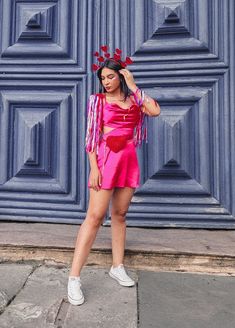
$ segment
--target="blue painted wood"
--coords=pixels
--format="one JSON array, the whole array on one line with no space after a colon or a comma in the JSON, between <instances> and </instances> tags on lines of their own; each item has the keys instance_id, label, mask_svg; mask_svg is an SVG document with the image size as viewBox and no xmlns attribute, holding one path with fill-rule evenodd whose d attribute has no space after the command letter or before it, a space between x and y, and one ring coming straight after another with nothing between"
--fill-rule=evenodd
<instances>
[{"instance_id":1,"label":"blue painted wood","mask_svg":"<svg viewBox=\"0 0 235 328\"><path fill-rule=\"evenodd\" d=\"M131 226L235 229L235 204L234 85L234 13L234 0L173 0L91 0L16 1L0 0L0 75L0 220L48 222L81 223L85 216L89 197L87 186L89 163L84 148L86 124L86 109L88 96L99 90L98 79L90 68L94 60L93 53L102 44L108 44L112 53L119 46L123 51L123 56L130 55L134 62L130 67L137 85L158 101L161 107L161 116L149 118L149 143L137 151L141 170L141 187L136 190L127 215L127 224ZM110 225L110 211L108 211L104 225Z\"/></svg>"}]
</instances>

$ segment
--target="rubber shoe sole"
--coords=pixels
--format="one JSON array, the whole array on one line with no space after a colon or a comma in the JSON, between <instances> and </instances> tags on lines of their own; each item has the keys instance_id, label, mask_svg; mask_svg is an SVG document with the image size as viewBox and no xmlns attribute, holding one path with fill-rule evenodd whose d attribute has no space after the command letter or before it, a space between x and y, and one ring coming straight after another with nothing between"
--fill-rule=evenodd
<instances>
[{"instance_id":1,"label":"rubber shoe sole","mask_svg":"<svg viewBox=\"0 0 235 328\"><path fill-rule=\"evenodd\" d=\"M119 284L126 287L130 287L135 285L135 282L131 282L130 280L130 282L126 282L121 280L116 276L112 274L113 273L109 271L109 276L116 280Z\"/></svg>"},{"instance_id":2,"label":"rubber shoe sole","mask_svg":"<svg viewBox=\"0 0 235 328\"><path fill-rule=\"evenodd\" d=\"M68 294L68 299L71 304L74 305L80 305L84 303L84 297L80 298L82 299L76 300L72 299Z\"/></svg>"}]
</instances>

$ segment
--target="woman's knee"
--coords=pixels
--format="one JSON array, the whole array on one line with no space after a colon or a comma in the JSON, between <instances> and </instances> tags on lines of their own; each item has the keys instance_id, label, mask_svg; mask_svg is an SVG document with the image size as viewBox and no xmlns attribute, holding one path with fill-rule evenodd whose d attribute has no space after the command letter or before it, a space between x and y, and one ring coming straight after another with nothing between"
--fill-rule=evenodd
<instances>
[{"instance_id":1,"label":"woman's knee","mask_svg":"<svg viewBox=\"0 0 235 328\"><path fill-rule=\"evenodd\" d=\"M102 213L88 212L87 215L86 219L91 225L95 227L99 227L103 222L104 218L105 215Z\"/></svg>"},{"instance_id":2,"label":"woman's knee","mask_svg":"<svg viewBox=\"0 0 235 328\"><path fill-rule=\"evenodd\" d=\"M120 222L125 222L127 211L128 210L123 209L119 209L113 208L111 212L111 215L114 219L119 221Z\"/></svg>"}]
</instances>

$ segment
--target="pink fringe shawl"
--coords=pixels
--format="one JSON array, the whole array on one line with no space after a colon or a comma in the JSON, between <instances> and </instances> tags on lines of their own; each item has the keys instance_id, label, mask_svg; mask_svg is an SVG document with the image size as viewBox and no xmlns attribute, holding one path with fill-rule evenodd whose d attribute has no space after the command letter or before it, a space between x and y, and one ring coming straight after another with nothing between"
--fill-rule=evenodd
<instances>
[{"instance_id":1,"label":"pink fringe shawl","mask_svg":"<svg viewBox=\"0 0 235 328\"><path fill-rule=\"evenodd\" d=\"M85 146L86 152L93 152L95 149L97 156L99 151L99 144L100 138L102 134L102 123L103 109L102 111L103 105L104 95L100 94L90 95L88 102L87 113L87 126L85 142ZM141 146L143 139L148 143L147 136L147 120L148 116L140 110L140 118L138 123L135 129L134 140L134 144L137 146Z\"/></svg>"}]
</instances>

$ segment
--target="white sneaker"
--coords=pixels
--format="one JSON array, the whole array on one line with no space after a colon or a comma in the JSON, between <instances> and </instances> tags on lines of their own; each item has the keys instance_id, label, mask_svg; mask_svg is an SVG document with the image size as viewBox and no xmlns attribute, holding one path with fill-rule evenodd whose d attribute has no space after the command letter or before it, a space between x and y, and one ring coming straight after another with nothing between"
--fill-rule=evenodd
<instances>
[{"instance_id":1,"label":"white sneaker","mask_svg":"<svg viewBox=\"0 0 235 328\"><path fill-rule=\"evenodd\" d=\"M80 277L77 277L69 276L67 289L68 291L68 298L69 302L73 305L81 305L83 302L84 304L84 297L83 293L81 289L81 281Z\"/></svg>"},{"instance_id":2,"label":"white sneaker","mask_svg":"<svg viewBox=\"0 0 235 328\"><path fill-rule=\"evenodd\" d=\"M120 285L130 287L128 286L133 286L135 285L135 281L130 278L127 274L123 265L124 264L120 264L118 267L114 267L112 266L109 272L109 276L117 280Z\"/></svg>"}]
</instances>

